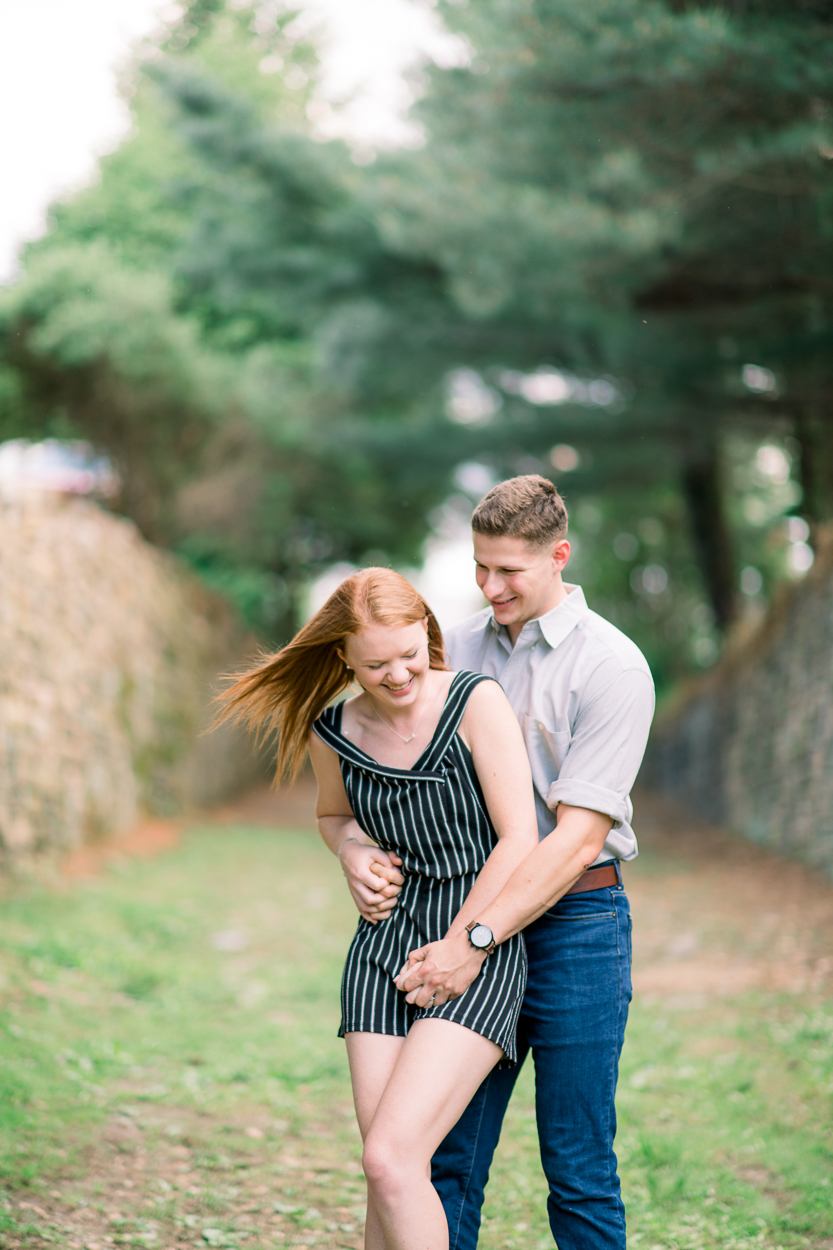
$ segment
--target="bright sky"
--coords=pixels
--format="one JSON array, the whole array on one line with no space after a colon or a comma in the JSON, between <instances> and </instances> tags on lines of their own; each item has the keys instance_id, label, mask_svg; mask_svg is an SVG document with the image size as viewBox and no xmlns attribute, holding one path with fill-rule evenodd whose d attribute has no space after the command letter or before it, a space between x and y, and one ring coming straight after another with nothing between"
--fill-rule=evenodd
<instances>
[{"instance_id":1,"label":"bright sky","mask_svg":"<svg viewBox=\"0 0 833 1250\"><path fill-rule=\"evenodd\" d=\"M117 145L129 122L117 91L117 77L135 42L155 29L159 15L176 7L159 0L0 0L0 282L13 276L19 243L42 232L47 203L89 180L97 156ZM455 47L441 30L428 0L301 0L327 23L329 45L325 50L325 93L332 98L355 95L345 118L349 133L361 144L407 141L408 129L399 118L408 98L400 71L421 51L445 60L455 58Z\"/></svg>"}]
</instances>

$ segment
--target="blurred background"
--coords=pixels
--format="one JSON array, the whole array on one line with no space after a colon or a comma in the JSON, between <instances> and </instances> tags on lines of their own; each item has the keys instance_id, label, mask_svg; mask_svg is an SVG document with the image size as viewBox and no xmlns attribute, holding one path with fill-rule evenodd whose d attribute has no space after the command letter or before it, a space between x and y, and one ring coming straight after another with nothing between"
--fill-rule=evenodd
<instances>
[{"instance_id":1,"label":"blurred background","mask_svg":"<svg viewBox=\"0 0 833 1250\"><path fill-rule=\"evenodd\" d=\"M427 4L412 0L247 4L216 0L161 6L148 0L7 7L3 20L5 150L0 321L0 439L37 441L110 467L104 506L133 520L147 541L176 553L272 644L286 640L305 614L319 577L370 561L420 569L446 623L479 605L476 597L444 593L471 578L461 538L471 506L500 477L535 470L553 478L569 502L574 549L571 571L597 609L632 636L647 654L661 691L714 663L731 632L760 618L779 585L807 574L833 511L833 448L829 408L833 121L823 4L624 3Z\"/></svg>"},{"instance_id":2,"label":"blurred background","mask_svg":"<svg viewBox=\"0 0 833 1250\"><path fill-rule=\"evenodd\" d=\"M833 261L833 71L830 12L820 0L731 0L721 8L673 0L527 0L511 7L491 0L197 0L167 5L151 0L48 0L4 9L0 24L4 192L0 218L0 493L5 524L7 723L19 726L7 754L19 802L0 820L6 845L33 844L51 811L65 827L67 789L79 792L72 843L133 813L213 799L249 775L239 762L218 777L220 750L195 742L218 665L284 642L353 567L391 563L416 580L446 626L479 608L467 535L471 507L501 477L537 471L556 481L571 511L571 579L582 584L593 607L632 637L648 657L664 707L718 668L761 653L761 638L793 609L820 641L833 607L788 609L806 580L823 583L833 512ZM750 832L758 821L731 808L722 759L733 711L699 718L712 757L681 778L680 751L665 756L654 777ZM65 750L67 774L47 800L24 798L55 741L58 705L65 713L64 745L98 715L85 746ZM94 787L82 762L106 749L92 742L122 743ZM825 657L803 668L799 692L828 689ZM822 738L833 759L833 728L805 716L800 738ZM190 661L193 695L164 695ZM126 809L110 780L122 770L137 797ZM123 641L144 620L146 651ZM797 775L833 771L801 757ZM138 592L140 564L157 590ZM115 556L128 526L132 557ZM182 656L202 631L204 652Z\"/></svg>"},{"instance_id":3,"label":"blurred background","mask_svg":"<svg viewBox=\"0 0 833 1250\"><path fill-rule=\"evenodd\" d=\"M269 794L269 759L233 730L204 735L221 674L287 639L353 567L391 563L416 581L446 626L478 609L467 522L474 504L500 478L537 471L554 480L570 508L571 581L646 653L661 703L635 805L641 854L626 876L635 911L635 998L620 1078L618 1148L633 1244L664 1250L831 1250L833 1059L833 15L829 0L161 0L34 0L0 6L0 1130L0 1248L361 1246L364 1199L346 1063L335 1033L339 970L356 917L334 861L315 838L312 784ZM534 1122L532 1072L522 1073L485 1208L483 1250L549 1246Z\"/></svg>"}]
</instances>

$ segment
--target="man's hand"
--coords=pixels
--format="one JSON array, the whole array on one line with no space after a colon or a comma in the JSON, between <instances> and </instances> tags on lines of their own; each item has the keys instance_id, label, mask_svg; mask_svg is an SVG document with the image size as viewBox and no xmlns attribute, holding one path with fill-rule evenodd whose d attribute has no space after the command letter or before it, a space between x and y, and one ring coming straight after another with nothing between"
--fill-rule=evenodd
<instances>
[{"instance_id":1,"label":"man's hand","mask_svg":"<svg viewBox=\"0 0 833 1250\"><path fill-rule=\"evenodd\" d=\"M398 989L406 993L406 1002L427 1008L433 997L433 1005L441 1005L463 994L480 972L486 956L471 946L467 934L463 933L429 944L410 953L408 962L394 980Z\"/></svg>"},{"instance_id":2,"label":"man's hand","mask_svg":"<svg viewBox=\"0 0 833 1250\"><path fill-rule=\"evenodd\" d=\"M399 870L401 857L378 848L349 839L342 844L340 861L350 892L362 917L373 924L386 919L397 903L397 899L405 878Z\"/></svg>"}]
</instances>

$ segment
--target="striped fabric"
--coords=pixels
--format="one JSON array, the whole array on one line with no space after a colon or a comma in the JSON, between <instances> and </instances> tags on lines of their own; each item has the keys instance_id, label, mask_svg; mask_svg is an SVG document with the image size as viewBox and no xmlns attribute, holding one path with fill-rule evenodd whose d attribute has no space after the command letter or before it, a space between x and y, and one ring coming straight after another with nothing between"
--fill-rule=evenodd
<instances>
[{"instance_id":1,"label":"striped fabric","mask_svg":"<svg viewBox=\"0 0 833 1250\"><path fill-rule=\"evenodd\" d=\"M342 1020L339 1036L356 1031L405 1036L416 1018L439 1018L454 1021L492 1040L502 1048L508 1061L516 1061L516 1026L526 981L526 953L520 934L499 945L467 992L448 1004L425 1010L409 1005L392 980L415 947L443 938L497 840L470 753L457 732L472 688L487 677L462 671L453 680L433 739L411 770L383 767L344 737L341 731L342 704L326 710L312 728L339 756L346 791L358 825L382 848L400 854L406 880L390 918L374 926L362 918L349 950L342 980Z\"/></svg>"}]
</instances>

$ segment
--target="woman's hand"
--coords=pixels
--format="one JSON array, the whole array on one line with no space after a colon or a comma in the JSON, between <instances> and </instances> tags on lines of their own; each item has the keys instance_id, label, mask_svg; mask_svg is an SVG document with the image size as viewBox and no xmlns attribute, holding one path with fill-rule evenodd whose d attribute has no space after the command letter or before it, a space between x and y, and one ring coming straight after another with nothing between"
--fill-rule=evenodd
<instances>
[{"instance_id":1,"label":"woman's hand","mask_svg":"<svg viewBox=\"0 0 833 1250\"><path fill-rule=\"evenodd\" d=\"M395 907L405 876L398 870L402 862L400 856L377 847L349 839L342 844L339 858L350 892L362 917L373 925L386 919Z\"/></svg>"},{"instance_id":2,"label":"woman's hand","mask_svg":"<svg viewBox=\"0 0 833 1250\"><path fill-rule=\"evenodd\" d=\"M466 933L458 933L412 951L406 964L394 979L398 989L406 993L406 1002L425 1008L431 1005L440 1006L458 997L465 992L481 971L486 955L471 946Z\"/></svg>"}]
</instances>

